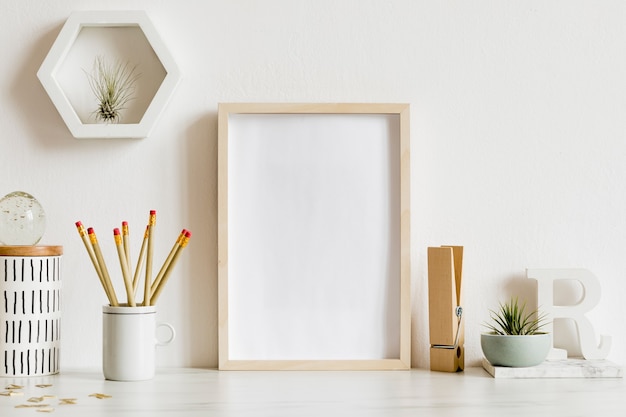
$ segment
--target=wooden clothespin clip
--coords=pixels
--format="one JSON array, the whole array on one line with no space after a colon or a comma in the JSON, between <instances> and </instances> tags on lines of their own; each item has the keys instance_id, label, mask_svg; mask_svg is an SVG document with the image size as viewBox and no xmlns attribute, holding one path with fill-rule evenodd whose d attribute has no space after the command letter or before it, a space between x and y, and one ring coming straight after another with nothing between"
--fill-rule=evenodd
<instances>
[{"instance_id":1,"label":"wooden clothespin clip","mask_svg":"<svg viewBox=\"0 0 626 417\"><path fill-rule=\"evenodd\" d=\"M428 276L429 310L430 350L430 367L432 371L455 372L464 370L464 335L463 312L461 301L463 246L458 246L428 247Z\"/></svg>"}]
</instances>

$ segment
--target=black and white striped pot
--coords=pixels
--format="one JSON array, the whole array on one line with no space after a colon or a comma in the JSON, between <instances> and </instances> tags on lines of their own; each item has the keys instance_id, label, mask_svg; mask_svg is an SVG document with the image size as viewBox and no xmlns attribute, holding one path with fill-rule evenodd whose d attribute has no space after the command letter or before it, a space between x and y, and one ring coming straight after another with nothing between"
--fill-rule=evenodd
<instances>
[{"instance_id":1,"label":"black and white striped pot","mask_svg":"<svg viewBox=\"0 0 626 417\"><path fill-rule=\"evenodd\" d=\"M31 376L55 374L59 372L61 321L61 268L62 246L0 246L0 376Z\"/></svg>"}]
</instances>

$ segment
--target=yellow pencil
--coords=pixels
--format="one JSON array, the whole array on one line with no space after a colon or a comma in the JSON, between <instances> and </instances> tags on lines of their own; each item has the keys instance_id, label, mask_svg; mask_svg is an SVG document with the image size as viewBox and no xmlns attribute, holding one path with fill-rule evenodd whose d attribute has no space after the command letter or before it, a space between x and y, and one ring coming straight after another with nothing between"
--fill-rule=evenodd
<instances>
[{"instance_id":1,"label":"yellow pencil","mask_svg":"<svg viewBox=\"0 0 626 417\"><path fill-rule=\"evenodd\" d=\"M144 232L144 237L142 243L139 256L137 261L137 265L134 273L133 280L133 293L136 294L139 282L139 277L141 269L145 255L146 246L148 238L149 232L149 224Z\"/></svg>"},{"instance_id":2,"label":"yellow pencil","mask_svg":"<svg viewBox=\"0 0 626 417\"><path fill-rule=\"evenodd\" d=\"M156 222L156 211L151 209L148 226L149 225L147 248L146 267L145 279L144 296L143 305L146 306L150 305L151 293L151 284L152 266L153 250L154 230Z\"/></svg>"},{"instance_id":3,"label":"yellow pencil","mask_svg":"<svg viewBox=\"0 0 626 417\"><path fill-rule=\"evenodd\" d=\"M191 236L191 232L186 231L185 235L177 249L161 281L156 289L152 295L150 302L150 306L154 306L164 287L182 251L187 245Z\"/></svg>"},{"instance_id":4,"label":"yellow pencil","mask_svg":"<svg viewBox=\"0 0 626 417\"><path fill-rule=\"evenodd\" d=\"M101 272L94 253L93 249L90 245L88 236L87 235L87 231L81 221L75 222L75 224L89 256L96 271L101 280Z\"/></svg>"},{"instance_id":5,"label":"yellow pencil","mask_svg":"<svg viewBox=\"0 0 626 417\"><path fill-rule=\"evenodd\" d=\"M164 262L160 270L152 284L151 289L152 294L159 285L162 279L164 274L168 267L177 249L180 245L184 237L185 237L186 229L183 229L179 235L168 256Z\"/></svg>"},{"instance_id":6,"label":"yellow pencil","mask_svg":"<svg viewBox=\"0 0 626 417\"><path fill-rule=\"evenodd\" d=\"M95 232L92 228L88 228L88 232L92 246L102 274L103 281L109 297L110 304L115 307L119 305L114 289L112 285L108 271L101 252Z\"/></svg>"},{"instance_id":7,"label":"yellow pencil","mask_svg":"<svg viewBox=\"0 0 626 417\"><path fill-rule=\"evenodd\" d=\"M86 230L81 221L75 222L75 224L89 256L95 269L102 286L110 302L111 302L111 298L107 287L104 281L101 270L92 247L89 241L87 230Z\"/></svg>"},{"instance_id":8,"label":"yellow pencil","mask_svg":"<svg viewBox=\"0 0 626 417\"><path fill-rule=\"evenodd\" d=\"M128 263L125 257L124 249L119 229L115 228L113 232L114 236L115 243L117 250L121 268L124 283L127 295L127 302L129 306L134 307L136 306L134 299L134 294L132 288L132 284L130 276L128 269Z\"/></svg>"},{"instance_id":9,"label":"yellow pencil","mask_svg":"<svg viewBox=\"0 0 626 417\"><path fill-rule=\"evenodd\" d=\"M130 248L129 227L127 221L122 221L122 233L123 245L125 256L127 263L127 267L129 272L129 276L132 275L132 269L130 253Z\"/></svg>"}]
</instances>

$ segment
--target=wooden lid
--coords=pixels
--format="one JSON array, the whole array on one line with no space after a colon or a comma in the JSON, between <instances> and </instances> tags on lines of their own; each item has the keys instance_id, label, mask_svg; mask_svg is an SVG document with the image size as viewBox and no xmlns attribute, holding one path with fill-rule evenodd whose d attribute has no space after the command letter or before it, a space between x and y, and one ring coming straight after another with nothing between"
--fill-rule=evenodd
<instances>
[{"instance_id":1,"label":"wooden lid","mask_svg":"<svg viewBox=\"0 0 626 417\"><path fill-rule=\"evenodd\" d=\"M33 257L54 256L58 256L62 255L63 251L63 246L0 246L0 256L14 256Z\"/></svg>"}]
</instances>

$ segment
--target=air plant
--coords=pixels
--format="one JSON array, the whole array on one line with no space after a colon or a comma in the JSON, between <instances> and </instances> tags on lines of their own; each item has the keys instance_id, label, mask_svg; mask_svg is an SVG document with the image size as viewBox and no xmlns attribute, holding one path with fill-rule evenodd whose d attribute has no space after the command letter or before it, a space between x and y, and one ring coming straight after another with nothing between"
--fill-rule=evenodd
<instances>
[{"instance_id":1,"label":"air plant","mask_svg":"<svg viewBox=\"0 0 626 417\"><path fill-rule=\"evenodd\" d=\"M114 64L107 63L102 56L96 56L92 73L88 75L90 86L95 97L98 103L98 107L93 113L96 120L108 123L118 123L121 119L122 110L126 109L126 104L134 98L136 80L142 75L136 72L136 65L132 66L128 63L123 63L118 61Z\"/></svg>"},{"instance_id":2,"label":"air plant","mask_svg":"<svg viewBox=\"0 0 626 417\"><path fill-rule=\"evenodd\" d=\"M542 328L545 324L547 315L536 310L525 313L526 303L519 304L517 297L513 298L507 303L500 303L499 311L490 310L490 316L494 323L484 325L495 334L504 335L532 335L540 333Z\"/></svg>"}]
</instances>

